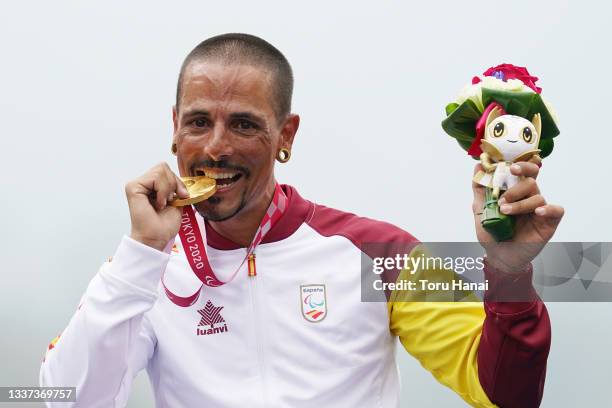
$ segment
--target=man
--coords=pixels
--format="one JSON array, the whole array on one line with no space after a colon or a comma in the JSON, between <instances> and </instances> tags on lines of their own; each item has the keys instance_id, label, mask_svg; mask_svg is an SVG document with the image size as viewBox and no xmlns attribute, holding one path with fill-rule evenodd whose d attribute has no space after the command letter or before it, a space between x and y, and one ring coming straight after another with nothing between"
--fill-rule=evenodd
<instances>
[{"instance_id":1,"label":"man","mask_svg":"<svg viewBox=\"0 0 612 408\"><path fill-rule=\"evenodd\" d=\"M472 406L534 407L541 399L550 340L550 327L546 309L531 287L530 261L555 232L564 209L546 204L535 182L538 166L521 162L511 170L525 178L505 194L503 210L518 217L515 241L537 243L531 253L493 246L487 233L481 229L477 209L482 208L483 190L475 185L474 215L478 238L487 249L486 275L490 283L489 295L506 287L527 292L526 302L421 302L361 302L360 291L362 243L368 242L403 242L416 253L422 250L413 236L391 225L331 209L303 199L292 186L275 184L274 161L288 161L300 116L290 113L293 82L290 65L279 51L260 38L242 34L226 34L203 41L187 57L181 69L173 114L174 130L172 150L176 154L180 176L206 175L217 180L218 190L212 198L195 205L198 214L185 212L167 204L173 199L189 196L181 180L163 162L125 186L132 224L130 237L124 237L111 261L105 263L89 285L78 310L42 365L40 379L43 386L77 386L77 407L125 406L133 377L146 367L158 407L399 407L399 381L394 354L396 338L442 383L450 387Z\"/></svg>"}]
</instances>

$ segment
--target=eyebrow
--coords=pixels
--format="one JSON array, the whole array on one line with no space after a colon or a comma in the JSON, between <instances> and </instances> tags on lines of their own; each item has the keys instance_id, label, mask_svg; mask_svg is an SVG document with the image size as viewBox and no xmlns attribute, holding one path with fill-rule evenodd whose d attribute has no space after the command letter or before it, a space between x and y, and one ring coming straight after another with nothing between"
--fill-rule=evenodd
<instances>
[{"instance_id":1,"label":"eyebrow","mask_svg":"<svg viewBox=\"0 0 612 408\"><path fill-rule=\"evenodd\" d=\"M238 112L230 114L230 119L249 119L262 121L263 119L257 114L246 111L242 112ZM196 110L186 111L183 116L187 117L196 116L210 116L210 112L205 110L195 109Z\"/></svg>"},{"instance_id":2,"label":"eyebrow","mask_svg":"<svg viewBox=\"0 0 612 408\"><path fill-rule=\"evenodd\" d=\"M257 115L253 113L244 111L246 112L238 112L230 114L230 119L247 119L252 120L258 122L264 122L264 119Z\"/></svg>"},{"instance_id":3,"label":"eyebrow","mask_svg":"<svg viewBox=\"0 0 612 408\"><path fill-rule=\"evenodd\" d=\"M208 112L209 111L196 109L197 110L191 110L184 112L183 117L190 118L188 117L197 116L210 116L210 113Z\"/></svg>"}]
</instances>

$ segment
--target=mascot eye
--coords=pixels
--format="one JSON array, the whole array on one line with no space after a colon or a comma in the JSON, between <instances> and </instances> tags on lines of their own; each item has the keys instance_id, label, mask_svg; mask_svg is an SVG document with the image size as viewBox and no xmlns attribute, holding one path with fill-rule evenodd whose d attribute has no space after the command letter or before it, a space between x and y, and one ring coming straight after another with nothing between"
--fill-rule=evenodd
<instances>
[{"instance_id":1,"label":"mascot eye","mask_svg":"<svg viewBox=\"0 0 612 408\"><path fill-rule=\"evenodd\" d=\"M504 131L504 126L503 122L499 122L494 126L493 131L493 133L495 137L499 137L503 135Z\"/></svg>"},{"instance_id":2,"label":"mascot eye","mask_svg":"<svg viewBox=\"0 0 612 408\"><path fill-rule=\"evenodd\" d=\"M525 142L530 144L533 139L533 135L532 131L529 127L525 127L523 130L522 136Z\"/></svg>"}]
</instances>

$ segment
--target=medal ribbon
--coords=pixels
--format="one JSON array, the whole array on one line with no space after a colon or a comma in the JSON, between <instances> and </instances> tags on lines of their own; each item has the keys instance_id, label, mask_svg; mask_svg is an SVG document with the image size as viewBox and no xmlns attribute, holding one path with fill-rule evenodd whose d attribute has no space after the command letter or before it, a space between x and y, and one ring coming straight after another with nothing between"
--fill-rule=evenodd
<instances>
[{"instance_id":1,"label":"medal ribbon","mask_svg":"<svg viewBox=\"0 0 612 408\"><path fill-rule=\"evenodd\" d=\"M161 281L167 296L176 306L188 307L194 304L197 300L201 291L204 286L217 287L232 281L248 258L277 221L281 218L286 209L288 199L278 183L276 183L273 198L259 226L243 260L227 281L221 281L215 274L209 262L206 250L206 231L201 231L198 225L194 209L191 205L183 207L179 236L190 267L202 284L194 294L186 297L179 296L170 291L166 286L162 275Z\"/></svg>"}]
</instances>

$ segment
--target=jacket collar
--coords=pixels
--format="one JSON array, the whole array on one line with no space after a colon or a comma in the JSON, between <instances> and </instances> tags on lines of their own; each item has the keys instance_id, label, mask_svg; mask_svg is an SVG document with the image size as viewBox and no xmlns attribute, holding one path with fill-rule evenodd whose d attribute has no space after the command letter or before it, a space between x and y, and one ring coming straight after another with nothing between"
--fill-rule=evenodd
<instances>
[{"instance_id":1,"label":"jacket collar","mask_svg":"<svg viewBox=\"0 0 612 408\"><path fill-rule=\"evenodd\" d=\"M288 205L287 209L283 215L273 227L265 236L261 243L264 244L283 240L293 234L307 218L311 214L314 207L312 202L306 200L300 196L295 188L289 185L281 184L281 187L287 196L288 200ZM207 244L215 249L224 250L230 250L242 248L244 247L228 239L220 234L206 221L206 234Z\"/></svg>"}]
</instances>

